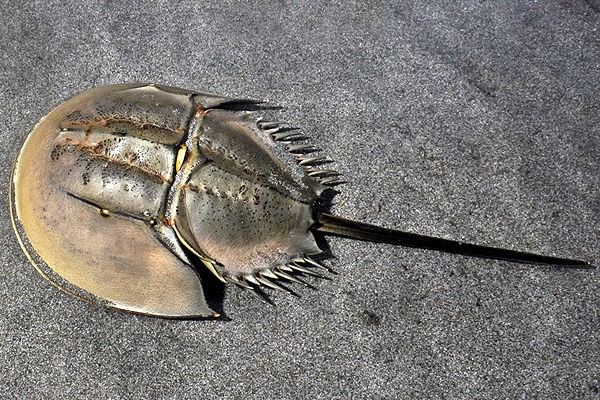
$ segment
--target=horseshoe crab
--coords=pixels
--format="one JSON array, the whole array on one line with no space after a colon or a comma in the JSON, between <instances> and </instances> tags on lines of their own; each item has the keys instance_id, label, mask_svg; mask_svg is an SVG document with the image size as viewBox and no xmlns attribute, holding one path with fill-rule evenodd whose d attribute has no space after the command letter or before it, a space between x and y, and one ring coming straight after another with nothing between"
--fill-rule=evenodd
<instances>
[{"instance_id":1,"label":"horseshoe crab","mask_svg":"<svg viewBox=\"0 0 600 400\"><path fill-rule=\"evenodd\" d=\"M127 311L163 317L215 317L204 296L197 268L203 265L224 283L230 282L253 291L263 288L284 289L280 282L299 282L298 274L319 274L324 267L312 257L321 252L313 236L313 231L364 240L420 247L477 256L525 262L585 266L590 263L475 245L392 230L350 220L319 211L315 205L325 189L339 183L339 173L324 167L327 158L313 155L315 149L301 140L303 135L283 123L258 120L250 110L257 108L258 101L225 97L152 84L120 84L91 89L63 103L39 121L22 146L14 166L11 182L11 213L15 231L29 260L45 278L66 292L84 300ZM281 153L280 141L294 157Z\"/></svg>"}]
</instances>

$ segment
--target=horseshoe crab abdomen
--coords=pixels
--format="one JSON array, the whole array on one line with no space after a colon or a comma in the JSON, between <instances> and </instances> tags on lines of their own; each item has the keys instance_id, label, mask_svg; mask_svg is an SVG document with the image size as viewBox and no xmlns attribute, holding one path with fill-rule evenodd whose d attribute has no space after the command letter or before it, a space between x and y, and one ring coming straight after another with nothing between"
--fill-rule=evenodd
<instances>
[{"instance_id":1,"label":"horseshoe crab abdomen","mask_svg":"<svg viewBox=\"0 0 600 400\"><path fill-rule=\"evenodd\" d=\"M200 110L192 120L190 132L186 141L186 157L177 175L170 200L172 211L168 214L172 224L187 247L200 255L216 262L225 276L239 276L267 270L287 263L299 257L320 252L309 229L314 222L312 218L312 203L318 196L315 189L319 186L315 181L313 187L293 175L295 173L272 154L273 141L257 125L256 120L249 114L217 109L205 111ZM297 175L303 177L303 171Z\"/></svg>"},{"instance_id":2,"label":"horseshoe crab abdomen","mask_svg":"<svg viewBox=\"0 0 600 400\"><path fill-rule=\"evenodd\" d=\"M285 264L298 257L320 252L308 228L313 224L311 204L299 200L257 181L250 180L219 168L214 162L209 161L197 167L189 180L184 186L180 204L187 212L188 227L183 228L195 239L197 248L204 254L222 265L225 274L234 276L247 274Z\"/></svg>"}]
</instances>

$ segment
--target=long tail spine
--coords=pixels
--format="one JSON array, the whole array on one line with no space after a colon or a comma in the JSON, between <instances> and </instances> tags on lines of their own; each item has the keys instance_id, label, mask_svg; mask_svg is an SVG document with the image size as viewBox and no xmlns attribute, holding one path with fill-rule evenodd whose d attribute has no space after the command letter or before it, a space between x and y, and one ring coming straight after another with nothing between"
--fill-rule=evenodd
<instances>
[{"instance_id":1,"label":"long tail spine","mask_svg":"<svg viewBox=\"0 0 600 400\"><path fill-rule=\"evenodd\" d=\"M428 249L464 255L524 263L553 265L580 268L593 267L590 261L579 260L548 256L506 249L485 246L445 239L385 228L352 220L326 213L317 213L316 222L313 227L315 231L333 235L361 240Z\"/></svg>"}]
</instances>

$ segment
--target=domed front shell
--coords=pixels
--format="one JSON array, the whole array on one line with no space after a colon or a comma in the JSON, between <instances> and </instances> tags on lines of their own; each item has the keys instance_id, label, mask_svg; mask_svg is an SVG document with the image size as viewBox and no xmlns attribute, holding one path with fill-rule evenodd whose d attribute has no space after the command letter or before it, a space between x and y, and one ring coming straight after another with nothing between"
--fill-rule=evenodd
<instances>
[{"instance_id":1,"label":"domed front shell","mask_svg":"<svg viewBox=\"0 0 600 400\"><path fill-rule=\"evenodd\" d=\"M87 91L62 104L41 120L26 140L15 163L11 188L13 220L24 249L41 274L66 291L84 299L135 312L171 317L192 316L214 316L204 298L200 281L194 268L198 260L226 275L235 276L255 273L319 251L309 230L312 225L312 203L322 188L305 175L300 167L284 163L274 154L274 144L249 112L227 110L228 105L245 101L152 85L112 85Z\"/></svg>"}]
</instances>

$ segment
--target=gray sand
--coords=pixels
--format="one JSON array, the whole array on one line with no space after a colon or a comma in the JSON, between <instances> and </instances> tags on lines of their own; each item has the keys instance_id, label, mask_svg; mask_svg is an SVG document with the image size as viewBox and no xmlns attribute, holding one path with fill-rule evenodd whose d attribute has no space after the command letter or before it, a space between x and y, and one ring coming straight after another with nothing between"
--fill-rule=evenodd
<instances>
[{"instance_id":1,"label":"gray sand","mask_svg":"<svg viewBox=\"0 0 600 400\"><path fill-rule=\"evenodd\" d=\"M600 4L597 0L562 2L499 1L463 2L327 2L260 1L251 6L242 1L165 2L151 7L136 1L125 7L111 1L30 2L26 6L4 1L0 9L1 155L2 268L0 282L0 397L38 399L202 398L397 399L600 398L600 272L539 267L331 238L328 264L339 273L330 280L309 280L317 290L294 285L301 298L274 293L274 308L233 287L227 288L222 308L227 321L169 321L106 310L72 299L44 281L28 263L9 224L7 191L11 165L20 144L38 119L59 103L85 89L115 82L149 81L235 96L265 98L284 108L275 116L302 128L332 158L347 182L334 199L333 212L357 219L421 233L560 256L600 260Z\"/></svg>"}]
</instances>

